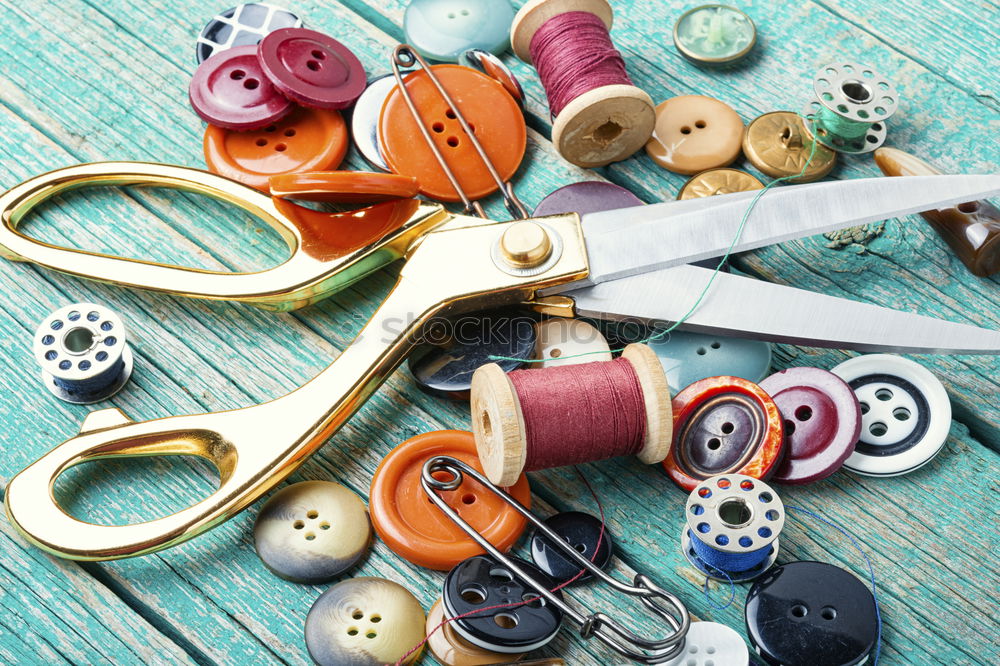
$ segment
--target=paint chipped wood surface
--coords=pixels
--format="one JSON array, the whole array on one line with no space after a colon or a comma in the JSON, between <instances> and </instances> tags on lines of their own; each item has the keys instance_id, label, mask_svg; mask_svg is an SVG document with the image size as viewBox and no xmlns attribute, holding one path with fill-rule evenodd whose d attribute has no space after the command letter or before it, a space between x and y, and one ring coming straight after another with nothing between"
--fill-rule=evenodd
<instances>
[{"instance_id":1,"label":"paint chipped wood surface","mask_svg":"<svg viewBox=\"0 0 1000 666\"><path fill-rule=\"evenodd\" d=\"M613 35L637 84L659 101L675 94L705 93L728 101L747 120L769 110L798 109L809 94L813 72L828 61L845 57L869 63L896 82L904 98L890 129L891 144L923 155L946 171L996 171L1000 110L996 64L1000 8L991 0L966 3L915 0L887 3L836 0L796 3L737 1L758 23L761 41L747 65L725 72L696 69L674 51L670 35L674 19L691 3L620 0ZM60 403L41 388L29 345L35 326L49 311L73 301L108 303L129 323L137 367L131 384L110 402L135 419L242 407L282 395L319 372L355 334L393 282L391 268L316 306L291 314L273 314L242 306L177 299L76 280L27 265L0 262L0 356L1 482L75 431L88 409ZM0 659L5 663L308 663L301 632L308 607L325 587L297 586L270 576L253 553L250 530L256 507L208 534L164 553L120 562L84 565L56 560L27 545L4 520L0 532ZM0 0L0 186L7 187L42 171L83 161L131 159L201 166L201 124L186 103L186 87L194 66L194 36L211 13L226 4L189 1ZM1000 361L985 357L923 357L922 361L944 380L956 410L948 445L930 466L900 479L869 479L843 473L809 487L781 490L785 502L820 512L848 528L875 562L885 623L884 664L997 664L996 464L1000 438ZM1000 327L1000 283L972 277L920 218L890 220L881 235L835 251L822 236L783 244L740 258L740 267L767 280L990 327ZM212 201L164 191L79 191L50 203L24 227L49 242L213 269L262 268L283 257L283 246L254 220ZM733 605L720 611L710 607L677 549L684 495L655 468L620 460L583 467L601 497L618 544L620 574L645 571L680 595L696 615L742 629L742 586ZM437 428L470 426L467 407L422 395L403 369L290 480L337 478L363 496L381 456L408 436ZM204 465L176 459L132 463L112 462L72 472L57 491L72 509L95 520L125 522L168 514L206 495L215 475ZM528 91L529 151L516 183L529 206L556 187L583 178L605 178L630 188L648 202L673 197L684 179L659 169L643 155L595 172L578 170L552 153L544 94L531 69L506 57ZM403 0L294 2L309 26L331 33L355 51L372 74L387 71L389 51L402 36ZM846 539L817 522L792 518L781 538L782 560L822 559L863 574L863 561ZM428 609L438 595L442 575L412 567L378 543L356 574L384 576L407 584ZM531 475L539 509L594 509L589 494L572 471L556 470ZM571 664L615 664L615 656L564 631L544 653L566 655ZM780 347L774 364L832 366L847 356L842 352ZM582 605L620 613L621 603L596 586L572 592ZM843 159L832 177L847 178L877 174L869 158ZM711 598L724 604L729 591L718 588ZM366 168L353 152L347 165Z\"/></svg>"}]
</instances>

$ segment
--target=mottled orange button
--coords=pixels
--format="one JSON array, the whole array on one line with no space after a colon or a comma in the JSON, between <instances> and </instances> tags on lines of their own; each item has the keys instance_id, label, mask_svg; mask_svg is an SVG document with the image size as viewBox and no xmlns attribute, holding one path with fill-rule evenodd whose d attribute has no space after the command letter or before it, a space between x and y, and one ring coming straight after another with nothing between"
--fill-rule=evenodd
<instances>
[{"instance_id":1,"label":"mottled orange button","mask_svg":"<svg viewBox=\"0 0 1000 666\"><path fill-rule=\"evenodd\" d=\"M710 97L698 95L687 95L672 98L656 106L656 121L653 135L646 145L646 151L654 161L665 169L682 174L695 174L704 170L727 166L736 160L739 155L744 127L743 121L735 111L725 103Z\"/></svg>"}]
</instances>

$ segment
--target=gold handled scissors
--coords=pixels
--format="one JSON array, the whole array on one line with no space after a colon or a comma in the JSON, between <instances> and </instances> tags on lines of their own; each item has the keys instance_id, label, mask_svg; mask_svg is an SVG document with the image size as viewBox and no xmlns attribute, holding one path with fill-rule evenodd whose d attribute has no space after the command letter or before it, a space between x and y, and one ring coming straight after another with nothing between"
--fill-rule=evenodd
<instances>
[{"instance_id":1,"label":"gold handled scissors","mask_svg":"<svg viewBox=\"0 0 1000 666\"><path fill-rule=\"evenodd\" d=\"M341 257L319 250L291 209L239 184L193 169L150 164L110 163L70 167L26 182L0 197L0 254L76 275L132 286L206 298L229 298L273 309L291 309L317 300L400 256L406 259L396 285L354 341L328 368L298 390L268 403L231 411L133 422L115 408L90 413L77 436L63 442L13 478L5 495L8 517L33 543L58 556L84 560L115 559L161 550L197 535L233 516L288 476L352 415L403 360L423 326L435 316L523 302L559 315L616 318L631 316L658 322L678 322L714 274L689 262L720 255L730 247L753 193L742 193L589 214L570 214L508 223L450 214L440 206L412 201L383 204L379 212L357 212L355 220L394 218ZM226 275L56 248L27 238L14 226L34 205L61 190L92 184L148 184L187 189L225 199L263 218L283 234L294 254L284 265L261 273ZM722 273L684 324L694 330L799 344L879 351L1000 354L1000 333ZM733 250L737 252L876 220L1000 194L1000 175L869 178L784 187L767 192L758 202ZM148 522L119 526L96 525L74 519L57 504L51 491L56 478L70 466L101 458L195 454L217 465L221 486L206 499L176 513Z\"/></svg>"}]
</instances>

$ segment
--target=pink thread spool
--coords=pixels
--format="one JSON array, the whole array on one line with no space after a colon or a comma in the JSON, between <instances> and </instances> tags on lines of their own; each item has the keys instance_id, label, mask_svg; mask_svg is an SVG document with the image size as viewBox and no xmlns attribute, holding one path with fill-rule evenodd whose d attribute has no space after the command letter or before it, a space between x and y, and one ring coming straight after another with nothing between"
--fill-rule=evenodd
<instances>
[{"instance_id":1,"label":"pink thread spool","mask_svg":"<svg viewBox=\"0 0 1000 666\"><path fill-rule=\"evenodd\" d=\"M632 84L609 34L613 18L612 8L606 0L529 0L516 15L511 28L511 39L514 52L522 61L535 64L547 92L554 121L552 141L561 155L573 164L583 167L597 167L625 159L643 147L651 136L655 125L655 111L651 96Z\"/></svg>"},{"instance_id":2,"label":"pink thread spool","mask_svg":"<svg viewBox=\"0 0 1000 666\"><path fill-rule=\"evenodd\" d=\"M490 481L501 486L513 485L522 472L606 459L622 455L634 455L647 464L663 461L672 441L672 414L670 393L662 367L655 353L645 344L632 344L625 348L621 358L609 361L520 370L507 374L496 364L483 365L474 373L471 390L472 427L481 464Z\"/></svg>"}]
</instances>

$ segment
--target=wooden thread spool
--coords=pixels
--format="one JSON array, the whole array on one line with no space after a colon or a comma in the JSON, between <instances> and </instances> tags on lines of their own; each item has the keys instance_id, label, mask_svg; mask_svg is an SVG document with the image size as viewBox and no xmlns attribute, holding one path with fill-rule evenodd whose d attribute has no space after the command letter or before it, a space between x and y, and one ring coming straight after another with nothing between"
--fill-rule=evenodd
<instances>
[{"instance_id":1,"label":"wooden thread spool","mask_svg":"<svg viewBox=\"0 0 1000 666\"><path fill-rule=\"evenodd\" d=\"M552 141L561 155L575 165L589 168L602 166L625 159L643 147L652 135L655 123L654 105L649 95L634 85L603 85L576 97L559 112L553 124ZM531 42L537 31L553 17L570 12L588 12L598 17L610 31L613 19L613 10L606 0L529 0L515 16L511 30L512 47L516 55L525 62L532 64Z\"/></svg>"},{"instance_id":2,"label":"wooden thread spool","mask_svg":"<svg viewBox=\"0 0 1000 666\"><path fill-rule=\"evenodd\" d=\"M488 364L477 369L473 377L471 391L472 426L479 458L484 472L492 483L504 487L512 485L525 470L528 457L529 435L521 400L511 380L497 364ZM663 369L655 353L646 344L631 344L623 350L622 358L630 363L635 373L641 392L645 423L645 429L641 445L635 454L643 462L649 464L661 461L667 456L672 439L672 414L670 392ZM566 418L565 407L553 401L542 405L552 418ZM547 373L553 368L528 370L519 372ZM591 364L568 366L583 369ZM618 455L612 451L606 457ZM593 363L616 363L610 361Z\"/></svg>"}]
</instances>

